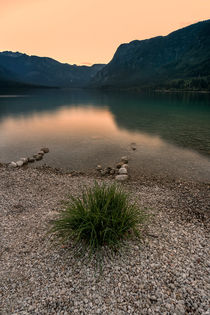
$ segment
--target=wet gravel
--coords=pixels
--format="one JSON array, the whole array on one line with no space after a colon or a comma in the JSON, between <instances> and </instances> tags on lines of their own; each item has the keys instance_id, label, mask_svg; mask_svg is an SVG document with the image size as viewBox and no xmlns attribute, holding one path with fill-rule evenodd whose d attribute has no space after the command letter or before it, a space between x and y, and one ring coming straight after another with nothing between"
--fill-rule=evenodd
<instances>
[{"instance_id":1,"label":"wet gravel","mask_svg":"<svg viewBox=\"0 0 210 315\"><path fill-rule=\"evenodd\" d=\"M68 194L78 195L84 185L93 185L95 178L83 175L74 176L49 169L9 169L3 166L0 170L0 314L114 314L159 314L163 315L200 314L209 314L209 294L210 290L209 275L210 262L209 251L209 184L195 183L159 181L153 179L131 180L123 186L131 193L131 198L152 215L147 225L142 232L143 236L141 242L129 241L129 249L123 254L110 261L104 262L102 275L97 272L92 263L88 264L84 263L60 245L54 247L46 232L49 228L49 223L56 215L61 208L61 200L65 200ZM109 182L113 179L98 179Z\"/></svg>"}]
</instances>

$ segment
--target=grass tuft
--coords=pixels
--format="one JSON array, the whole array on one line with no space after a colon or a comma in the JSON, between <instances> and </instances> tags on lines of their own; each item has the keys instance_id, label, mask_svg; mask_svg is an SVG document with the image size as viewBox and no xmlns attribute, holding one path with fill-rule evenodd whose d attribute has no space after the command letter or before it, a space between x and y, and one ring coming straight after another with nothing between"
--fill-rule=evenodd
<instances>
[{"instance_id":1,"label":"grass tuft","mask_svg":"<svg viewBox=\"0 0 210 315\"><path fill-rule=\"evenodd\" d=\"M88 252L90 256L95 253L103 252L105 247L114 254L123 245L124 241L133 236L140 237L139 226L144 222L145 214L133 203L129 202L129 196L118 186L116 184L108 185L95 183L95 185L91 188L86 188L83 192L81 198L70 197L70 200L66 204L65 209L59 214L58 218L53 221L51 231L54 235L64 243L73 242L79 252L87 253Z\"/></svg>"}]
</instances>

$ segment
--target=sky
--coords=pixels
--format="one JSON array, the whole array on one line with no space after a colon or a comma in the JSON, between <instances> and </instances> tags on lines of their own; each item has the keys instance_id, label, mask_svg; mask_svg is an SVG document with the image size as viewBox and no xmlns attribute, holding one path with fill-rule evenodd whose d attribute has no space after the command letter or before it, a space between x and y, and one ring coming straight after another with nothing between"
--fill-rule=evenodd
<instances>
[{"instance_id":1,"label":"sky","mask_svg":"<svg viewBox=\"0 0 210 315\"><path fill-rule=\"evenodd\" d=\"M136 39L144 39L167 34L177 29L181 28L199 21L210 19L210 0L0 0L0 51L9 50L23 52L31 55L46 56L51 57L60 61L72 64L81 64L106 63L110 61L118 46L122 43L129 42Z\"/></svg>"}]
</instances>

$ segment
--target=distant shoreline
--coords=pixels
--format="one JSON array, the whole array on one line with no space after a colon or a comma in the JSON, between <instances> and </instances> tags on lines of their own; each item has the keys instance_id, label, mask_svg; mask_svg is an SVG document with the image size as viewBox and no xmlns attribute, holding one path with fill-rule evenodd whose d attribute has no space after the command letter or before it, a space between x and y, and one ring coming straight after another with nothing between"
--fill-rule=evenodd
<instances>
[{"instance_id":1,"label":"distant shoreline","mask_svg":"<svg viewBox=\"0 0 210 315\"><path fill-rule=\"evenodd\" d=\"M127 92L152 93L160 92L163 93L197 93L210 94L210 90L193 90L185 89L187 90L175 89L164 89L148 88L130 87L131 88L113 87L101 87L97 88L83 88L87 90L107 91L123 91Z\"/></svg>"},{"instance_id":2,"label":"distant shoreline","mask_svg":"<svg viewBox=\"0 0 210 315\"><path fill-rule=\"evenodd\" d=\"M204 90L197 90L199 91L193 90L169 90L165 89L167 90L153 90L156 92L171 93L175 92L176 93L180 93L185 92L183 93L187 92L194 93L198 93L209 94L210 92L210 91Z\"/></svg>"},{"instance_id":3,"label":"distant shoreline","mask_svg":"<svg viewBox=\"0 0 210 315\"><path fill-rule=\"evenodd\" d=\"M148 93L190 93L197 94L195 93L202 94L210 94L210 90L191 90L185 89L187 90L173 89L159 89L132 87L128 88L116 87L92 87L94 88L88 87L64 87L32 86L10 87L6 86L8 87L1 87L0 94L5 94L5 92L15 91L16 93L26 91L35 91L42 90L40 91L46 90L50 91L51 90L58 90L62 91L62 90L66 91L67 90L71 91L71 90L92 91L96 91L100 92L100 91L104 92L105 91L109 92L111 91L115 92L115 91L123 92L127 92Z\"/></svg>"}]
</instances>

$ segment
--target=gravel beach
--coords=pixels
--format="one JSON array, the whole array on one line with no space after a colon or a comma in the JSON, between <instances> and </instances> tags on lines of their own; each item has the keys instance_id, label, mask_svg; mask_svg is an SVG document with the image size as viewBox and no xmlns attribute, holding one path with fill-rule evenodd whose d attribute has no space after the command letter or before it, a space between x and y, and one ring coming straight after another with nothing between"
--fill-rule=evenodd
<instances>
[{"instance_id":1,"label":"gravel beach","mask_svg":"<svg viewBox=\"0 0 210 315\"><path fill-rule=\"evenodd\" d=\"M145 208L152 216L142 232L142 238L140 242L130 240L130 249L122 255L104 263L102 275L97 274L92 263L86 265L73 256L71 252L61 246L52 246L52 242L46 232L49 228L49 223L61 209L61 201L66 199L69 194L78 195L84 185L92 185L97 177L84 175L74 176L48 168L30 168L10 169L5 166L0 166L0 173L0 314L103 314L159 314L164 315L209 314L209 294L210 290L209 273L210 264L209 249L209 210L210 206L209 191L209 184L191 182L171 181L164 181L146 178L138 179L131 179L123 184L126 191L130 192L132 199L137 201L140 207ZM112 182L111 177L97 180L100 181Z\"/></svg>"}]
</instances>

